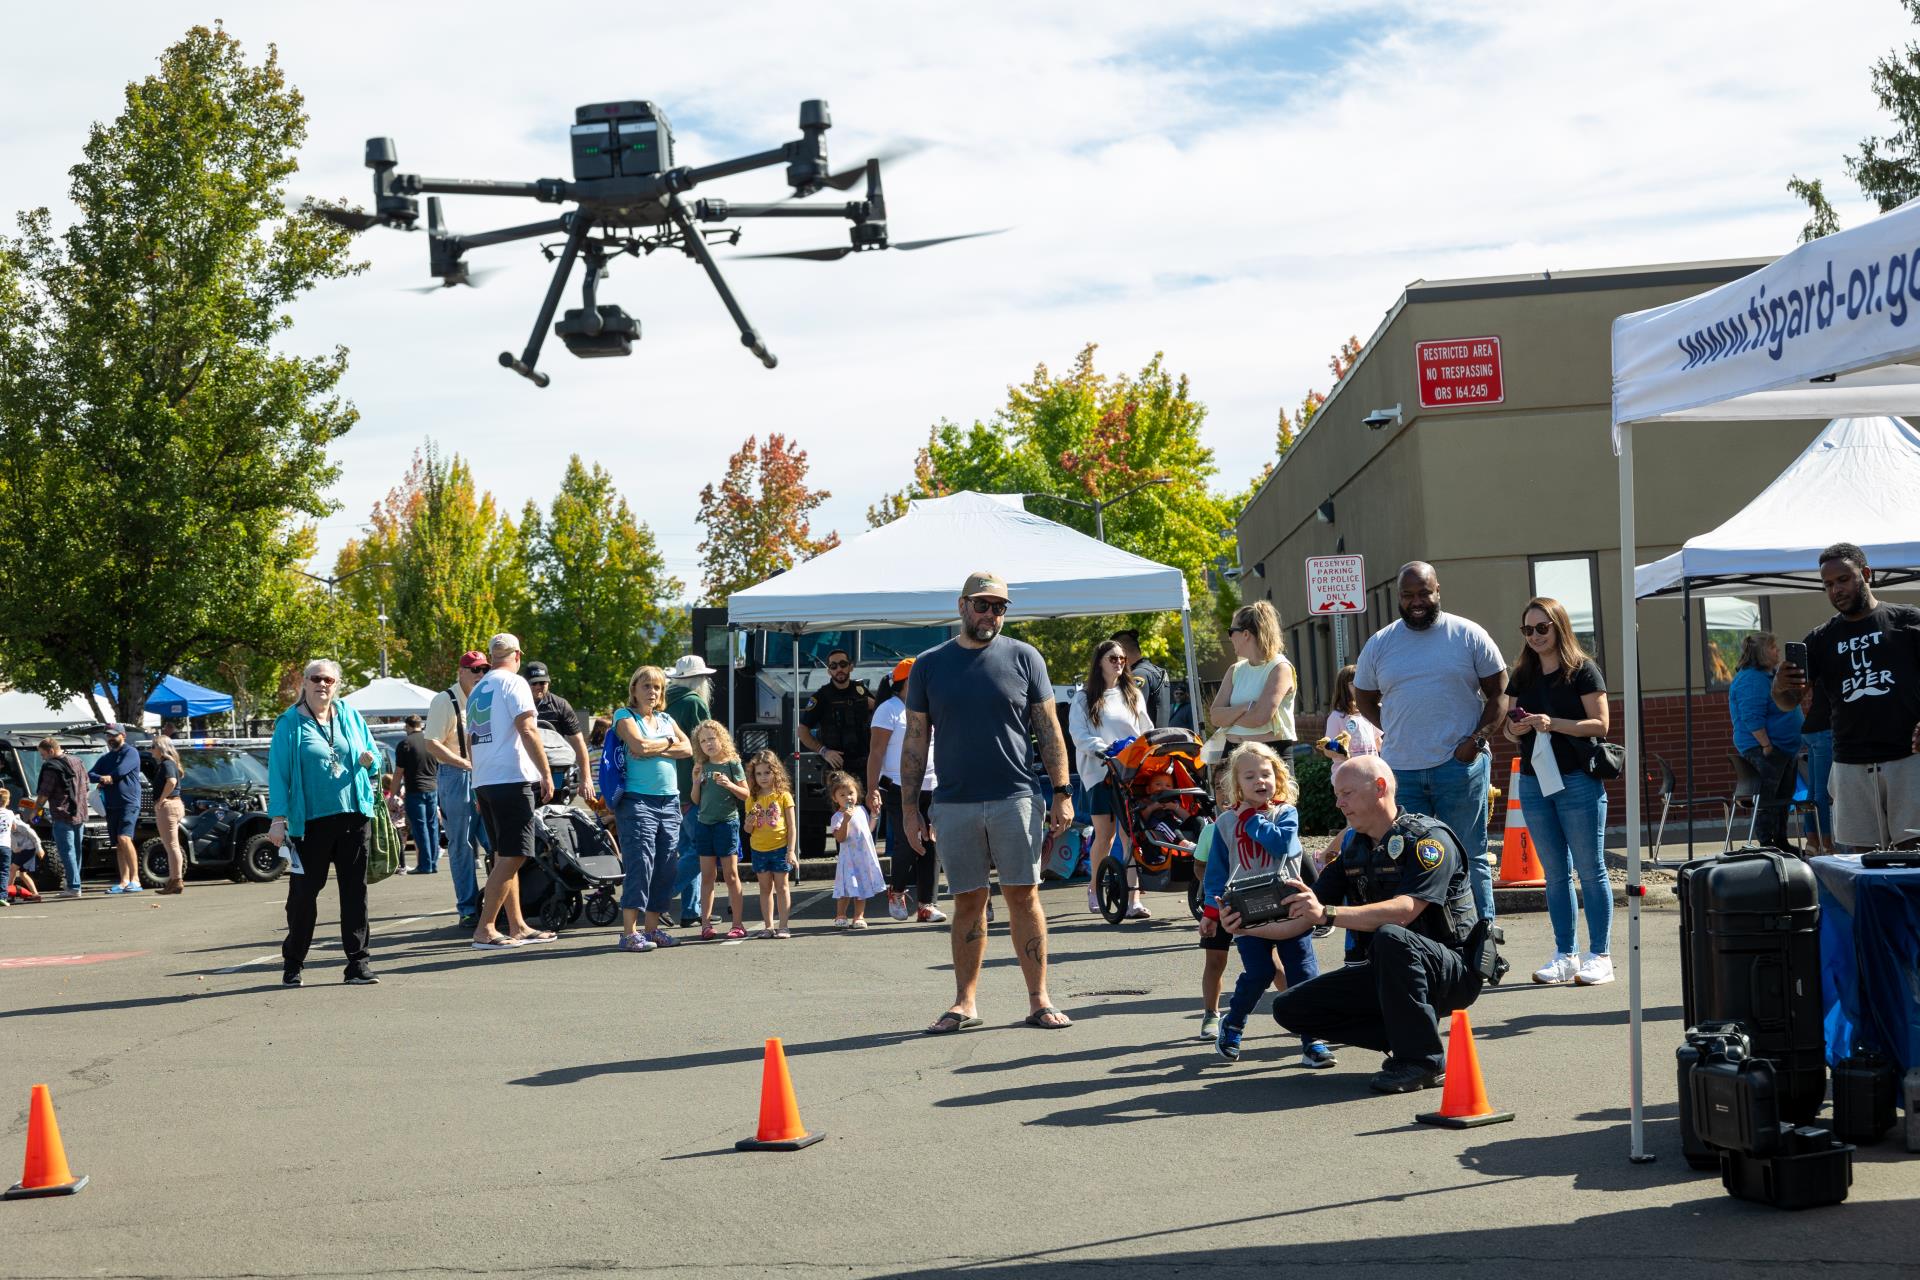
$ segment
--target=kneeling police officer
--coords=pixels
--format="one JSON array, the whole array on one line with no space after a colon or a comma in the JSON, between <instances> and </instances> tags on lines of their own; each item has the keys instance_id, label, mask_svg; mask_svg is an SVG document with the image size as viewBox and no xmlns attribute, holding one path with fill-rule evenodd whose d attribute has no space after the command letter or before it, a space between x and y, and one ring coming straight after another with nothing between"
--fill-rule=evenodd
<instances>
[{"instance_id":1,"label":"kneeling police officer","mask_svg":"<svg viewBox=\"0 0 1920 1280\"><path fill-rule=\"evenodd\" d=\"M1403 1093L1440 1085L1445 1063L1438 1019L1470 1004L1504 967L1494 946L1499 935L1477 916L1458 839L1443 822L1399 809L1392 770L1377 756L1363 756L1340 766L1334 773L1335 798L1350 827L1341 852L1321 870L1312 889L1295 880L1287 918L1253 928L1243 927L1237 912L1223 912L1222 922L1230 932L1283 940L1327 924L1349 930L1348 963L1276 996L1272 1013L1281 1026L1304 1037L1382 1050L1388 1058L1368 1085L1379 1093Z\"/></svg>"}]
</instances>

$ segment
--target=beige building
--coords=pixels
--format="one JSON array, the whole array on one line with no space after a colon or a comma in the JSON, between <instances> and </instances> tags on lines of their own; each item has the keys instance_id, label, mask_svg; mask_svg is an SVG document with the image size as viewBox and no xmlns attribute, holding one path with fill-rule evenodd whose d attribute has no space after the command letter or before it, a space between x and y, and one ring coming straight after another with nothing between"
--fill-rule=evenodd
<instances>
[{"instance_id":1,"label":"beige building","mask_svg":"<svg viewBox=\"0 0 1920 1280\"><path fill-rule=\"evenodd\" d=\"M1349 372L1247 508L1237 528L1243 596L1276 605L1299 676L1302 712L1325 711L1336 670L1334 622L1306 616L1306 557L1346 552L1365 556L1366 611L1345 621L1345 657L1350 663L1369 634L1397 618L1396 577L1402 563L1418 559L1436 565L1445 609L1484 625L1511 661L1519 649L1518 619L1530 595L1553 595L1587 631L1611 690L1621 688L1613 664L1621 650L1618 481L1610 440L1610 332L1614 318L1709 290L1765 266L1769 258L1413 284L1395 302ZM1824 422L1655 425L1635 432L1638 561L1653 560L1739 511L1813 439ZM1830 613L1823 598L1814 594L1695 603L1692 645L1696 692L1729 673L1743 631L1758 626L1795 639ZM1683 672L1681 608L1677 600L1648 601L1638 609L1649 750L1680 760L1677 737ZM1723 695L1696 698L1697 766L1719 776L1727 736ZM1419 378L1470 396L1493 397L1485 338L1498 338L1498 402L1422 408ZM1421 343L1444 343L1424 364L1415 353Z\"/></svg>"}]
</instances>

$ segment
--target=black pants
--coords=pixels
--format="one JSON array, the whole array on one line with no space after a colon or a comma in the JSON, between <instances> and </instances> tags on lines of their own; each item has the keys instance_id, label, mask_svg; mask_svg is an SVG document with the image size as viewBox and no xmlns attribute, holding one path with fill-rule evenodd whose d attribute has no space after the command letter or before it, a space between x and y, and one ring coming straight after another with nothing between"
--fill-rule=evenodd
<instances>
[{"instance_id":1,"label":"black pants","mask_svg":"<svg viewBox=\"0 0 1920 1280\"><path fill-rule=\"evenodd\" d=\"M899 786L883 779L881 783L886 839L889 856L889 888L896 892L904 892L911 881L919 906L933 906L937 895L937 865L935 845L930 830L925 840L925 853L916 853L905 837L902 804L902 792ZM928 820L932 799L931 793L923 789L919 803L919 809L924 823Z\"/></svg>"},{"instance_id":2,"label":"black pants","mask_svg":"<svg viewBox=\"0 0 1920 1280\"><path fill-rule=\"evenodd\" d=\"M1481 977L1469 971L1458 952L1399 926L1385 926L1372 935L1369 961L1332 970L1276 996L1272 1013L1281 1027L1305 1037L1379 1050L1389 1055L1389 1068L1416 1065L1437 1072L1445 1067L1438 1017L1471 1005L1481 991Z\"/></svg>"},{"instance_id":3,"label":"black pants","mask_svg":"<svg viewBox=\"0 0 1920 1280\"><path fill-rule=\"evenodd\" d=\"M1797 754L1780 749L1765 753L1757 747L1742 754L1759 774L1755 798L1756 814L1753 837L1756 843L1784 849L1789 808L1798 781Z\"/></svg>"},{"instance_id":4,"label":"black pants","mask_svg":"<svg viewBox=\"0 0 1920 1280\"><path fill-rule=\"evenodd\" d=\"M370 847L369 820L359 813L343 813L308 820L305 835L294 842L302 870L290 873L286 911L288 932L282 948L284 969L289 972L303 968L312 940L317 917L317 901L332 867L337 875L341 934L347 977L368 971L370 936L367 905L367 867Z\"/></svg>"}]
</instances>

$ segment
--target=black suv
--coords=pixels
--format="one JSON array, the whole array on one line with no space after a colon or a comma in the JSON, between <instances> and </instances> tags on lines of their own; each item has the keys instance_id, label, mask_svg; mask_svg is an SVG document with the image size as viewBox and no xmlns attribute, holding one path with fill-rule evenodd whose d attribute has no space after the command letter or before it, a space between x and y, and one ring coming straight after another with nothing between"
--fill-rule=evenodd
<instances>
[{"instance_id":1,"label":"black suv","mask_svg":"<svg viewBox=\"0 0 1920 1280\"><path fill-rule=\"evenodd\" d=\"M0 784L12 792L12 807L17 813L26 814L25 804L34 797L43 763L37 744L48 736L60 743L64 753L75 758L85 770L91 770L106 748L100 737L68 732L13 732L0 734ZM81 855L83 875L90 873L111 878L115 871L115 860L97 787L89 787L89 814L83 826ZM50 819L35 811L29 822L44 843L35 879L43 893L64 887L64 871L53 847Z\"/></svg>"},{"instance_id":2,"label":"black suv","mask_svg":"<svg viewBox=\"0 0 1920 1280\"><path fill-rule=\"evenodd\" d=\"M246 747L216 743L190 743L177 746L182 772L179 790L186 812L180 836L187 871L223 873L236 881L268 882L282 875L288 864L284 854L267 839L269 777L263 761ZM141 882L151 888L165 885L168 871L166 852L157 835L144 838L138 847ZM143 823L150 820L150 804L143 806Z\"/></svg>"}]
</instances>

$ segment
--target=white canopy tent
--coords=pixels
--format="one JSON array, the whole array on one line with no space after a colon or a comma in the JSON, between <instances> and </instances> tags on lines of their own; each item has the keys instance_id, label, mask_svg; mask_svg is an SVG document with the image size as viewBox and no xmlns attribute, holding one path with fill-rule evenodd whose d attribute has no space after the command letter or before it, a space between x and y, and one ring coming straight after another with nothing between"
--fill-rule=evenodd
<instances>
[{"instance_id":1,"label":"white canopy tent","mask_svg":"<svg viewBox=\"0 0 1920 1280\"><path fill-rule=\"evenodd\" d=\"M100 717L84 695L76 695L57 706L36 695L13 689L0 688L0 730L19 732L46 732L101 723ZM160 722L160 716L147 712L142 715L142 727L156 727ZM110 704L102 698L102 707L110 717L113 713Z\"/></svg>"},{"instance_id":2,"label":"white canopy tent","mask_svg":"<svg viewBox=\"0 0 1920 1280\"><path fill-rule=\"evenodd\" d=\"M367 718L400 717L413 714L425 715L435 692L399 677L382 677L373 680L360 689L345 696L343 701Z\"/></svg>"},{"instance_id":3,"label":"white canopy tent","mask_svg":"<svg viewBox=\"0 0 1920 1280\"><path fill-rule=\"evenodd\" d=\"M957 622L960 587L971 572L990 571L1003 575L1009 590L1011 616L1020 619L1076 617L1175 610L1181 614L1191 704L1200 706L1186 581L1180 570L1153 562L1026 511L1021 495L995 495L964 491L945 497L912 502L906 515L729 598L727 615L732 626L794 633L861 627L936 625ZM798 645L794 653L796 694L798 690Z\"/></svg>"},{"instance_id":4,"label":"white canopy tent","mask_svg":"<svg viewBox=\"0 0 1920 1280\"><path fill-rule=\"evenodd\" d=\"M1637 600L1633 446L1634 432L1688 421L1853 418L1920 412L1920 322L1920 270L1920 202L1912 202L1868 224L1803 245L1758 272L1693 298L1615 319L1612 336L1613 432L1619 467L1621 591L1624 602ZM1626 722L1630 1041L1630 1160L1648 1162L1644 1136L1640 949L1641 825L1639 778L1643 776L1636 610L1623 628L1623 718Z\"/></svg>"}]
</instances>

